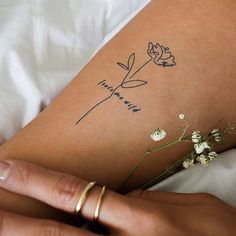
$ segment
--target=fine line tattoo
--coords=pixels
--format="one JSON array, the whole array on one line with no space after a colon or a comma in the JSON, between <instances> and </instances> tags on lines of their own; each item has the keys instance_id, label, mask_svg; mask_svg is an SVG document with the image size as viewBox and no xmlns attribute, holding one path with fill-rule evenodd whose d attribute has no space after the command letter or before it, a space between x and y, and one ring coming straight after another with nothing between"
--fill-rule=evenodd
<instances>
[{"instance_id":1,"label":"fine line tattoo","mask_svg":"<svg viewBox=\"0 0 236 236\"><path fill-rule=\"evenodd\" d=\"M110 93L110 95L103 99L95 105L82 116L76 123L77 125L87 116L98 107L102 104L107 101L114 96L117 96L121 100L125 99L120 94L119 89L131 89L143 86L147 84L148 82L144 80L134 79L135 75L137 74L145 67L151 62L154 62L156 65L164 67L171 67L176 65L175 58L171 53L168 47L166 47L158 43L155 44L149 41L147 52L150 58L134 72L131 74L133 67L135 63L136 57L135 52L130 55L126 64L125 63L117 62L118 65L126 71L126 73L124 77L119 85L113 88L113 86L109 86L106 82L106 80L99 82L98 85L101 85L108 89ZM128 106L128 110L130 110L134 113L138 112L142 110L135 105L125 100L124 104Z\"/></svg>"},{"instance_id":2,"label":"fine line tattoo","mask_svg":"<svg viewBox=\"0 0 236 236\"><path fill-rule=\"evenodd\" d=\"M138 106L134 104L123 96L122 95L120 91L116 91L113 95L120 101L128 108L128 110L132 111L133 113L137 112L141 110L142 109L138 107ZM110 92L113 92L114 88L113 86L109 85L107 81L105 80L102 81L97 84L97 85L102 87L106 89Z\"/></svg>"}]
</instances>

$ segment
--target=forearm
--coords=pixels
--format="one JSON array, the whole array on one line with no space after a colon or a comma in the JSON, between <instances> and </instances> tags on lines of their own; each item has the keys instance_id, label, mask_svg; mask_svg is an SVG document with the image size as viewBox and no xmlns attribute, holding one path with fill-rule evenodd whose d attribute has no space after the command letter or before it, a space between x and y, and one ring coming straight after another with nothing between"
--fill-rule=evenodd
<instances>
[{"instance_id":1,"label":"forearm","mask_svg":"<svg viewBox=\"0 0 236 236\"><path fill-rule=\"evenodd\" d=\"M236 115L235 108L236 68L230 63L236 59L235 26L235 1L220 2L215 0L210 3L203 1L176 1L154 1L147 7L126 27L110 42L105 46L54 102L31 123L3 146L0 151L1 159L8 158L25 159L53 169L70 173L88 179L94 179L106 184L113 189L118 189L130 170L135 164L150 143L150 132L157 127L163 128L168 132L167 141L177 137L180 133L182 124L177 122L179 113L185 113L191 122L191 128L200 130L207 133L223 117L225 121L236 121ZM158 43L170 48L170 52L175 58L175 66L168 66L158 65L151 61L138 71L132 79L146 81L145 85L131 89L118 87L119 96L114 94L108 99L101 103L101 101L109 97L114 91L107 90L117 88L125 77L127 71L118 66L116 62L126 62L128 57L134 52L136 59L129 78L141 66L151 58L147 53L147 49L149 41ZM155 157L151 157L142 167L142 171L137 174L130 187L140 184L161 172L174 161L181 158L192 148L187 145L182 145L161 153ZM224 149L235 145L235 140L231 139ZM104 79L107 84L100 84Z\"/></svg>"}]
</instances>

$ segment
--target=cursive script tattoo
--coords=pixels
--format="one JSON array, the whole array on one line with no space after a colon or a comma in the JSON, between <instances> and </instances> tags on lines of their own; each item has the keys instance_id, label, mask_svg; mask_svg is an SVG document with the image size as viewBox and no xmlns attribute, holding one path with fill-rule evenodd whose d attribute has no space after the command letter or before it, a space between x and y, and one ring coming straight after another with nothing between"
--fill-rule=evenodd
<instances>
[{"instance_id":1,"label":"cursive script tattoo","mask_svg":"<svg viewBox=\"0 0 236 236\"><path fill-rule=\"evenodd\" d=\"M129 110L133 112L134 113L142 110L140 109L142 108L140 108L136 105L132 103L132 102L128 100L123 96L122 96L121 92L118 92L118 91L114 93L114 97L116 97L119 101L123 102L123 103L128 109ZM109 85L106 80L104 80L100 82L99 81L98 85L101 86L111 92L113 92L113 86Z\"/></svg>"},{"instance_id":2,"label":"cursive script tattoo","mask_svg":"<svg viewBox=\"0 0 236 236\"><path fill-rule=\"evenodd\" d=\"M121 94L120 89L134 89L145 85L149 82L145 80L134 79L135 75L136 75L145 67L152 62L159 66L166 67L171 67L176 65L175 58L171 53L168 47L166 47L158 43L155 44L149 41L148 45L147 54L149 55L149 59L140 66L137 70L132 73L132 70L135 63L136 55L137 54L133 53L129 56L127 63L116 62L120 67L126 71L126 72L119 85L115 87L111 86L107 84L105 79L97 84L103 86L108 90L110 94L106 97L100 101L84 114L76 123L76 126L88 115L102 104L110 99L115 95L119 100L123 100L124 104L128 106L128 110L132 111L134 114L142 110L138 106L133 104L129 101L125 100L125 99Z\"/></svg>"}]
</instances>

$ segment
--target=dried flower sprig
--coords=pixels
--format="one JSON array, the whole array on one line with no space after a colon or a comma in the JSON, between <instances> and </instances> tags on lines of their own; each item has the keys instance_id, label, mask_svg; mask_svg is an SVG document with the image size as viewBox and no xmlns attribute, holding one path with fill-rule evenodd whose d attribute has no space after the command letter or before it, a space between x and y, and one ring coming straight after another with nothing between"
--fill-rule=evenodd
<instances>
[{"instance_id":1,"label":"dried flower sprig","mask_svg":"<svg viewBox=\"0 0 236 236\"><path fill-rule=\"evenodd\" d=\"M194 149L192 155L184 160L183 165L184 168L188 168L191 167L197 162L201 163L204 166L208 166L209 162L216 159L218 155L214 150L215 145L220 144L224 144L225 137L226 135L231 133L236 127L236 125L234 124L228 123L226 127L219 129L215 129L209 133L207 137L203 136L200 131L194 131L192 134L192 141L194 145Z\"/></svg>"},{"instance_id":2,"label":"dried flower sprig","mask_svg":"<svg viewBox=\"0 0 236 236\"><path fill-rule=\"evenodd\" d=\"M146 158L151 154L180 143L188 142L192 143L193 147L192 151L188 154L182 159L178 161L171 166L164 172L139 188L145 188L149 187L153 184L158 182L166 177L173 174L182 168L189 168L195 165L195 163L199 163L207 167L209 163L217 158L218 154L214 151L215 145L224 144L225 136L228 134L235 134L231 133L236 129L236 123L228 123L226 127L222 128L216 128L209 133L208 136L204 136L200 131L195 131L190 135L186 135L189 125L187 118L184 114L179 114L179 119L184 121L182 132L180 136L176 139L168 143L151 149L147 149L142 156L138 162L131 171L121 187L120 192L124 189L130 180ZM162 129L158 128L152 132L150 136L153 141L158 142L162 140L166 137L166 131Z\"/></svg>"}]
</instances>

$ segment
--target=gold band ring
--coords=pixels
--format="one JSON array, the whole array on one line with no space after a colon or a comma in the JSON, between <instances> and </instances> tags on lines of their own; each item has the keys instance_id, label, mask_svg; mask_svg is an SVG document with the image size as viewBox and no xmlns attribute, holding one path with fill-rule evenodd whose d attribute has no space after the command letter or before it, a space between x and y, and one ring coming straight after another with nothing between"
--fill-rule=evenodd
<instances>
[{"instance_id":1,"label":"gold band ring","mask_svg":"<svg viewBox=\"0 0 236 236\"><path fill-rule=\"evenodd\" d=\"M98 198L97 206L96 207L94 216L94 220L97 221L99 216L101 206L102 202L106 189L106 188L107 187L103 186L100 194Z\"/></svg>"},{"instance_id":2,"label":"gold band ring","mask_svg":"<svg viewBox=\"0 0 236 236\"><path fill-rule=\"evenodd\" d=\"M85 188L81 194L77 204L76 203L75 214L78 215L79 215L81 211L83 206L84 206L86 199L87 201L87 196L88 194L96 184L96 182L90 182Z\"/></svg>"}]
</instances>

